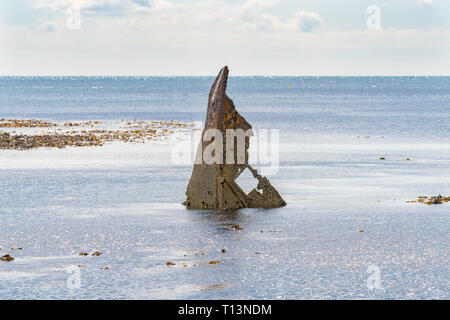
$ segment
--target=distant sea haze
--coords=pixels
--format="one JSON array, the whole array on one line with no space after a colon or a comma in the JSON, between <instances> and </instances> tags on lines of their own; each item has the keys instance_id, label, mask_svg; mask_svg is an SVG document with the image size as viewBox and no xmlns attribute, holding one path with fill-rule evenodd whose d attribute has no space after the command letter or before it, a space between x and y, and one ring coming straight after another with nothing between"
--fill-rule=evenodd
<instances>
[{"instance_id":1,"label":"distant sea haze","mask_svg":"<svg viewBox=\"0 0 450 320\"><path fill-rule=\"evenodd\" d=\"M319 134L383 135L415 137L422 139L449 139L450 77L231 77L228 86L228 93L241 113L254 125L266 128L277 128L286 133ZM42 118L52 120L113 120L117 119L203 121L205 117L207 98L213 77L0 77L0 118Z\"/></svg>"}]
</instances>

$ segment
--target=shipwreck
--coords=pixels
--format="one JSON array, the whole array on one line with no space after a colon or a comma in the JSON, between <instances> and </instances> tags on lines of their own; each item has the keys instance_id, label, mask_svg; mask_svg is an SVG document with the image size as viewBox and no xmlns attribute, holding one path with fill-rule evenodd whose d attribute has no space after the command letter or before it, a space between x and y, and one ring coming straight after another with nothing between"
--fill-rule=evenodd
<instances>
[{"instance_id":1,"label":"shipwreck","mask_svg":"<svg viewBox=\"0 0 450 320\"><path fill-rule=\"evenodd\" d=\"M256 208L275 208L285 206L286 203L275 188L271 185L268 179L258 174L257 170L251 167L248 162L248 152L252 127L237 111L233 102L227 95L226 91L229 71L225 66L219 73L210 90L207 108L206 120L197 152L196 159L186 193L186 200L183 204L189 209L206 209L210 210L223 209ZM254 179L257 179L257 186L246 194L235 180L246 170L249 170ZM204 158L205 154L210 155L213 160Z\"/></svg>"}]
</instances>

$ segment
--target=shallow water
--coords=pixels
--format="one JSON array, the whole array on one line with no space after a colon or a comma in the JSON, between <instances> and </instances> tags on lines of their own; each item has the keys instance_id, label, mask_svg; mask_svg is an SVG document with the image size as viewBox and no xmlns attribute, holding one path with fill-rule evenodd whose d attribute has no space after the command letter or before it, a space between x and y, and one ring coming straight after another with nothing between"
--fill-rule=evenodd
<instances>
[{"instance_id":1,"label":"shallow water","mask_svg":"<svg viewBox=\"0 0 450 320\"><path fill-rule=\"evenodd\" d=\"M178 298L231 299L252 298L297 299L358 298L449 299L449 204L430 206L406 202L419 196L450 195L450 78L231 78L228 91L240 112L256 128L279 128L281 149L279 173L268 177L288 203L287 207L271 210L247 209L231 212L187 211L181 205L192 166L171 164L171 153L176 141L141 144L116 143L90 148L43 149L26 151L0 150L0 246L2 254L11 254L16 260L0 263L0 298L116 298L171 299ZM210 78L0 78L0 118L43 118L51 120L158 119L188 121L203 120ZM80 288L69 289L67 282L71 277L66 268L80 264ZM368 289L371 265L380 269L380 288ZM102 251L101 257L77 255L94 251ZM229 230L228 224L239 224L244 230ZM210 266L209 261L222 262Z\"/></svg>"}]
</instances>

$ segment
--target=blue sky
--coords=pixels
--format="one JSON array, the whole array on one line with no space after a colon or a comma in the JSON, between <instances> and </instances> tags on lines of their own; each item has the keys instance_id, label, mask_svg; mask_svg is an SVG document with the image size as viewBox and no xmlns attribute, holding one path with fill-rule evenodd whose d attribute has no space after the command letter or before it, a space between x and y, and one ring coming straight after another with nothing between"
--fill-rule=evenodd
<instances>
[{"instance_id":1,"label":"blue sky","mask_svg":"<svg viewBox=\"0 0 450 320\"><path fill-rule=\"evenodd\" d=\"M311 0L81 0L0 0L0 75L214 75L220 67L227 64L234 75L450 75L450 0ZM374 5L379 9L380 29L368 28L367 21L372 14L367 12L367 8ZM68 27L68 9L80 8L80 29Z\"/></svg>"}]
</instances>

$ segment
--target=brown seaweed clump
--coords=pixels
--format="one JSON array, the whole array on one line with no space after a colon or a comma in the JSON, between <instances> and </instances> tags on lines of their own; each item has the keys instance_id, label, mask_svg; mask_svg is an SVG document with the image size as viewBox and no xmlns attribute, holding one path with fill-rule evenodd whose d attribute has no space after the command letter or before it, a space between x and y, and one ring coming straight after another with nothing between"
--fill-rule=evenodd
<instances>
[{"instance_id":1,"label":"brown seaweed clump","mask_svg":"<svg viewBox=\"0 0 450 320\"><path fill-rule=\"evenodd\" d=\"M31 128L41 128L52 127L57 126L57 124L45 121L37 120L31 120L33 119L27 120L5 119L0 119L0 127L9 128L24 128L22 127Z\"/></svg>"},{"instance_id":2,"label":"brown seaweed clump","mask_svg":"<svg viewBox=\"0 0 450 320\"><path fill-rule=\"evenodd\" d=\"M43 147L54 148L76 147L101 146L106 143L118 141L125 143L143 143L165 138L172 134L177 130L184 130L188 128L194 128L194 124L175 121L143 121L123 122L119 124L120 128L114 130L110 129L98 128L104 123L100 121L68 122L59 124L36 120L10 120L0 119L0 127L9 128L55 128L54 132L33 132L29 133L3 132L0 131L0 149L25 150L34 149Z\"/></svg>"},{"instance_id":3,"label":"brown seaweed clump","mask_svg":"<svg viewBox=\"0 0 450 320\"><path fill-rule=\"evenodd\" d=\"M435 205L447 203L450 201L450 197L445 197L441 195L436 196L430 197L426 196L422 196L418 197L417 201L407 201L407 203L421 203L429 205Z\"/></svg>"},{"instance_id":4,"label":"brown seaweed clump","mask_svg":"<svg viewBox=\"0 0 450 320\"><path fill-rule=\"evenodd\" d=\"M85 134L70 135L68 134L54 134L32 135L26 135L22 134L18 135L12 135L8 133L0 133L0 149L5 149L24 150L44 147L63 148L69 146L74 146L78 147L87 146L99 146L103 144L102 140L93 135Z\"/></svg>"},{"instance_id":5,"label":"brown seaweed clump","mask_svg":"<svg viewBox=\"0 0 450 320\"><path fill-rule=\"evenodd\" d=\"M7 255L2 256L1 258L0 256L0 261L2 261L9 262L14 260L14 258L7 254Z\"/></svg>"}]
</instances>

